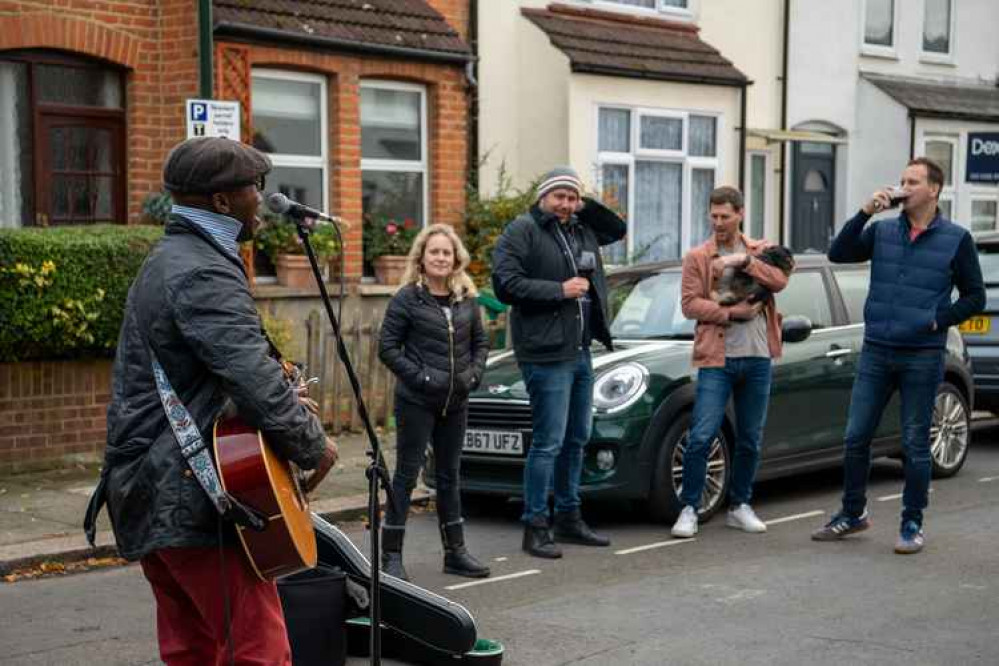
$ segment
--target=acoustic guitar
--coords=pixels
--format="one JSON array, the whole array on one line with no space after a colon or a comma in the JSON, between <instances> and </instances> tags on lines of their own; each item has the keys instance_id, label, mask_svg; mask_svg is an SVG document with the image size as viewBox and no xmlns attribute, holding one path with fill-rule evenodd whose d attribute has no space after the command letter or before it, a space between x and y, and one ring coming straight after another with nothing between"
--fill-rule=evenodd
<instances>
[{"instance_id":1,"label":"acoustic guitar","mask_svg":"<svg viewBox=\"0 0 999 666\"><path fill-rule=\"evenodd\" d=\"M268 525L261 532L236 525L238 536L254 571L263 580L272 580L314 567L317 562L317 545L307 498L302 490L299 471L272 451L259 431L245 424L237 417L219 419L215 424L213 434L214 450L223 489L244 504L265 517Z\"/></svg>"}]
</instances>

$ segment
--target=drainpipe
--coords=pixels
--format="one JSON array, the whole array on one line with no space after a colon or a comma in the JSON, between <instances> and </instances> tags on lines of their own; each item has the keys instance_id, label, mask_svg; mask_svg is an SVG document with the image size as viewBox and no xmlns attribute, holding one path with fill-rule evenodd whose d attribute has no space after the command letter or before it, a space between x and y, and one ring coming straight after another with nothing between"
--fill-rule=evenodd
<instances>
[{"instance_id":1,"label":"drainpipe","mask_svg":"<svg viewBox=\"0 0 999 666\"><path fill-rule=\"evenodd\" d=\"M747 113L748 81L741 86L740 117L739 142L739 155L738 186L740 191L744 193L745 189L746 153L747 119Z\"/></svg>"},{"instance_id":2,"label":"drainpipe","mask_svg":"<svg viewBox=\"0 0 999 666\"><path fill-rule=\"evenodd\" d=\"M477 77L478 49L477 35L478 7L478 0L470 0L469 9L468 29L467 33L470 46L472 50L472 58L466 65L466 76L469 86L468 158L469 178L469 186L474 190L479 190L479 139L478 135L479 127L479 91Z\"/></svg>"},{"instance_id":3,"label":"drainpipe","mask_svg":"<svg viewBox=\"0 0 999 666\"><path fill-rule=\"evenodd\" d=\"M204 99L213 99L213 71L212 0L198 0L199 56L200 97Z\"/></svg>"},{"instance_id":4,"label":"drainpipe","mask_svg":"<svg viewBox=\"0 0 999 666\"><path fill-rule=\"evenodd\" d=\"M784 0L782 49L781 98L781 117L780 130L787 130L788 112L789 29L790 19L791 0ZM779 198L778 241L779 245L785 245L786 207L787 187L788 147L787 142L782 142L780 159Z\"/></svg>"},{"instance_id":5,"label":"drainpipe","mask_svg":"<svg viewBox=\"0 0 999 666\"><path fill-rule=\"evenodd\" d=\"M910 149L909 160L915 158L916 126L916 116L910 109L909 113L910 129Z\"/></svg>"}]
</instances>

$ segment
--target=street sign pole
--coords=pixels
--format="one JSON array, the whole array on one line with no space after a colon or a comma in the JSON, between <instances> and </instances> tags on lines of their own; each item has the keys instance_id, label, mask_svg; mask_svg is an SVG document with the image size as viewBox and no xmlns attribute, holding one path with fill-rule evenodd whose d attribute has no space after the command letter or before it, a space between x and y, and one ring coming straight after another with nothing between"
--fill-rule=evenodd
<instances>
[{"instance_id":1,"label":"street sign pole","mask_svg":"<svg viewBox=\"0 0 999 666\"><path fill-rule=\"evenodd\" d=\"M199 56L200 96L204 99L213 99L213 49L212 0L199 0L198 20L199 24Z\"/></svg>"}]
</instances>

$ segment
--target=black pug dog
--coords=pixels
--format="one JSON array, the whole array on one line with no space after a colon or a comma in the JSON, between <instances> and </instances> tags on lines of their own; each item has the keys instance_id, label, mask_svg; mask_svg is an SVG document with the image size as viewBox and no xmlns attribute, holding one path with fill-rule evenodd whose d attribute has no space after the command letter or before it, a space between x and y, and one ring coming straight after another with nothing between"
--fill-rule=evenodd
<instances>
[{"instance_id":1,"label":"black pug dog","mask_svg":"<svg viewBox=\"0 0 999 666\"><path fill-rule=\"evenodd\" d=\"M755 279L740 269L733 267L726 267L718 280L717 289L712 295L714 300L721 305L730 306L743 301L752 304L766 300L771 294L770 290L757 283ZM776 245L767 247L753 258L780 269L789 277L795 265L791 251L785 247Z\"/></svg>"}]
</instances>

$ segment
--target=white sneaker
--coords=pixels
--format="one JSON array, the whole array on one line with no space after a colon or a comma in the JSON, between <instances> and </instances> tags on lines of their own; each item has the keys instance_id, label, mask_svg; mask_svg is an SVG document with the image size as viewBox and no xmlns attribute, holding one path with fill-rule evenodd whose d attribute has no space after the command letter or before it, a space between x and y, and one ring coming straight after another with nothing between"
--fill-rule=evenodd
<instances>
[{"instance_id":1,"label":"white sneaker","mask_svg":"<svg viewBox=\"0 0 999 666\"><path fill-rule=\"evenodd\" d=\"M743 503L729 510L727 514L726 525L750 533L762 533L767 531L767 525L758 518L751 507L747 504Z\"/></svg>"},{"instance_id":2,"label":"white sneaker","mask_svg":"<svg viewBox=\"0 0 999 666\"><path fill-rule=\"evenodd\" d=\"M695 508L690 506L685 506L682 510L677 520L671 530L672 536L678 538L690 538L697 534L698 530L698 516Z\"/></svg>"}]
</instances>

